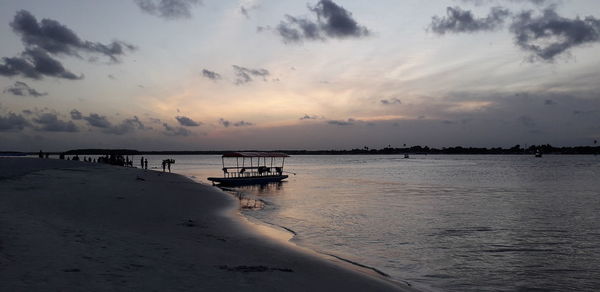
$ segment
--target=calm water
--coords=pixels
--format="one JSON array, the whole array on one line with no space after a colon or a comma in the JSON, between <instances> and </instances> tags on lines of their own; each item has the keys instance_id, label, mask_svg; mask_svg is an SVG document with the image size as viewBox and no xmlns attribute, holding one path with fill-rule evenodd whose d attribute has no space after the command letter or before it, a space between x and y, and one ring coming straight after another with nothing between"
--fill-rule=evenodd
<instances>
[{"instance_id":1,"label":"calm water","mask_svg":"<svg viewBox=\"0 0 600 292\"><path fill-rule=\"evenodd\" d=\"M377 268L398 280L405 280L418 287L438 291L600 291L600 156L557 156L547 155L540 159L529 156L456 156L428 155L405 159L401 156L295 156L286 161L287 170L295 172L285 183L263 188L240 188L243 192L261 199L267 204L263 210L245 210L245 214L267 223L286 227L297 233L295 240L298 244ZM175 171L206 181L206 177L220 175L220 156L178 156Z\"/></svg>"}]
</instances>

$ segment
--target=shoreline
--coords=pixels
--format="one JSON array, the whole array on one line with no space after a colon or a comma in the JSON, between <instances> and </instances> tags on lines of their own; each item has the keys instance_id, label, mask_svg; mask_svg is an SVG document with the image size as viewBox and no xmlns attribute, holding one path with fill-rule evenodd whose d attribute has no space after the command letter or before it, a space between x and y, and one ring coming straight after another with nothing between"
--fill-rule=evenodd
<instances>
[{"instance_id":1,"label":"shoreline","mask_svg":"<svg viewBox=\"0 0 600 292\"><path fill-rule=\"evenodd\" d=\"M30 291L82 289L94 291L117 290L148 290L153 289L173 291L206 290L264 290L268 291L287 290L294 291L342 289L352 291L416 291L412 287L373 274L352 264L325 258L291 242L284 243L258 231L239 211L236 198L226 193L199 183L183 175L131 168L123 168L89 163L48 159L0 158L0 234L0 290Z\"/></svg>"}]
</instances>

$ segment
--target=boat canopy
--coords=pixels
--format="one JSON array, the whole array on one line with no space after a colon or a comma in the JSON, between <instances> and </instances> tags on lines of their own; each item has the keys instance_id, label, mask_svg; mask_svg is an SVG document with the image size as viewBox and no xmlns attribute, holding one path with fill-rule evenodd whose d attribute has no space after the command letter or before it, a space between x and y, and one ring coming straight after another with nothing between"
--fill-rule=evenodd
<instances>
[{"instance_id":1,"label":"boat canopy","mask_svg":"<svg viewBox=\"0 0 600 292\"><path fill-rule=\"evenodd\" d=\"M222 155L222 157L249 157L247 158L256 157L288 157L290 156L285 153L279 152L230 152Z\"/></svg>"}]
</instances>

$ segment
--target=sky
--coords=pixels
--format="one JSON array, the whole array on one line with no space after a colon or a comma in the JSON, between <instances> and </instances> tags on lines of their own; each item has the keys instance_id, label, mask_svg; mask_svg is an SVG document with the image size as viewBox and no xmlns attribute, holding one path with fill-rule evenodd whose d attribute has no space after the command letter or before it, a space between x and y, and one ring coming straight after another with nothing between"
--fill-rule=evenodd
<instances>
[{"instance_id":1,"label":"sky","mask_svg":"<svg viewBox=\"0 0 600 292\"><path fill-rule=\"evenodd\" d=\"M557 146L593 145L600 135L600 3L595 0L373 0L127 0L83 1L1 0L0 7L0 151L59 151L81 148L126 148L144 150L337 149L398 147L418 145L434 147L468 146L475 147L505 147L550 144Z\"/></svg>"}]
</instances>

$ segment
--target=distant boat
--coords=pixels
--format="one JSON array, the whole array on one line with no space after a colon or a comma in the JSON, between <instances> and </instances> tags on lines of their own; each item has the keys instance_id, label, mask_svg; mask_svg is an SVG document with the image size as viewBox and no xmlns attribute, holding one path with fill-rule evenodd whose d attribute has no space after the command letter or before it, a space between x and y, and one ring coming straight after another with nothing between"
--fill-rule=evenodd
<instances>
[{"instance_id":1,"label":"distant boat","mask_svg":"<svg viewBox=\"0 0 600 292\"><path fill-rule=\"evenodd\" d=\"M543 157L542 156L541 150L540 152L539 150L535 152L535 157L539 158Z\"/></svg>"},{"instance_id":2,"label":"distant boat","mask_svg":"<svg viewBox=\"0 0 600 292\"><path fill-rule=\"evenodd\" d=\"M223 177L212 177L206 178L210 181L222 185L242 185L265 184L275 182L279 182L289 177L283 174L285 158L290 156L280 152L231 152L222 155ZM228 161L226 165L226 157ZM235 161L231 160L235 157Z\"/></svg>"},{"instance_id":3,"label":"distant boat","mask_svg":"<svg viewBox=\"0 0 600 292\"><path fill-rule=\"evenodd\" d=\"M409 158L409 154L404 154L404 158L407 159Z\"/></svg>"}]
</instances>

